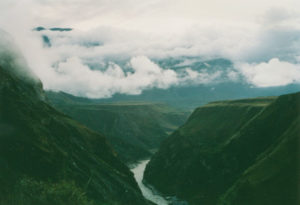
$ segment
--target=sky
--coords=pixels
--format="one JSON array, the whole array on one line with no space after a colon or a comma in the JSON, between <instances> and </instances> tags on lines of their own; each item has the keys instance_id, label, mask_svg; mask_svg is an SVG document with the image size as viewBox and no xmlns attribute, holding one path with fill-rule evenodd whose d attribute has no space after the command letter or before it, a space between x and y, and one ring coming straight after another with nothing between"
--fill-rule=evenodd
<instances>
[{"instance_id":1,"label":"sky","mask_svg":"<svg viewBox=\"0 0 300 205\"><path fill-rule=\"evenodd\" d=\"M111 97L114 93L139 94L147 89L156 88L166 89L173 86L183 86L189 83L202 84L217 82L226 75L229 80L242 80L256 87L284 86L293 83L300 83L300 0L254 0L250 1L236 0L153 0L149 1L143 0L0 0L0 29L9 33L23 54L29 67L42 81L46 89L68 92L75 95L96 98ZM212 72L208 70L196 71L189 68L179 71L175 71L168 67L160 67L155 60L172 58L179 59L183 57L195 57L203 59L224 58L234 62L231 70ZM37 32L32 29L38 26L42 26L46 28L59 27L73 28L72 32L55 32L48 30ZM42 40L41 35L48 36L51 40L51 47L45 45Z\"/></svg>"}]
</instances>

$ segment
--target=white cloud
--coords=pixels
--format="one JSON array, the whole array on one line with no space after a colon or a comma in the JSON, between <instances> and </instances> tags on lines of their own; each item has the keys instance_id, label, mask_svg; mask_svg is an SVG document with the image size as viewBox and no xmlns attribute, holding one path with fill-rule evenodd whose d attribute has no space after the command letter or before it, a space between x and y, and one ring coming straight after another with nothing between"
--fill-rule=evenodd
<instances>
[{"instance_id":1,"label":"white cloud","mask_svg":"<svg viewBox=\"0 0 300 205\"><path fill-rule=\"evenodd\" d=\"M147 57L143 56L138 56L140 57L135 57L131 59L130 63L134 71L133 75L129 75L129 80L134 82L138 82L142 85L137 86L140 87L145 87L145 88L153 86L154 87L166 89L172 85L176 85L178 82L178 77L176 72L172 70L168 69L163 69L148 59Z\"/></svg>"},{"instance_id":2,"label":"white cloud","mask_svg":"<svg viewBox=\"0 0 300 205\"><path fill-rule=\"evenodd\" d=\"M14 40L9 34L4 31L0 29L0 66L10 72L20 77L25 80L36 82L38 81L38 79L33 73L27 63L21 52L15 44Z\"/></svg>"},{"instance_id":3,"label":"white cloud","mask_svg":"<svg viewBox=\"0 0 300 205\"><path fill-rule=\"evenodd\" d=\"M55 71L48 73L42 77L46 90L48 88L56 90L61 90L76 95L94 98L106 98L111 96L116 93L122 93L135 95L141 93L144 89L157 88L166 89L170 87L189 82L196 84L201 84L210 82L220 76L219 72L213 75L210 75L204 72L201 73L188 69L181 75L170 69L163 69L146 57L144 56L138 56L132 58L129 63L132 70L125 73L119 66L111 62L105 71L91 70L88 66L84 65L80 59L75 57L68 58L67 60L58 64Z\"/></svg>"},{"instance_id":4,"label":"white cloud","mask_svg":"<svg viewBox=\"0 0 300 205\"><path fill-rule=\"evenodd\" d=\"M93 97L108 97L116 93L139 94L144 90L156 87L164 89L173 86L179 86L194 83L203 83L220 82L224 76L233 81L241 80L240 74L245 75L249 83L261 86L285 85L287 83L299 82L292 75L286 74L284 80L276 75L262 83L263 73L278 73L279 69L274 66L257 69L266 62L278 58L279 64L285 63L297 66L300 54L300 18L299 14L300 1L290 0L284 0L263 1L255 0L248 2L237 0L231 0L222 2L198 0L156 0L152 1L130 0L31 0L2 0L0 4L1 17L0 22L0 27L8 31L13 35L25 56L29 65L41 79L47 89L63 90L77 95ZM241 73L233 70L229 71L211 72L211 67L201 72L190 69L175 72L167 67L160 67L151 60L171 57L178 58L183 56L209 58L227 58L234 62L242 62L243 67L256 67L257 73L248 68ZM71 27L76 28L71 32L31 32L34 26L57 27ZM44 48L41 39L41 34L49 36L52 48ZM194 60L187 60L177 66L192 64Z\"/></svg>"},{"instance_id":5,"label":"white cloud","mask_svg":"<svg viewBox=\"0 0 300 205\"><path fill-rule=\"evenodd\" d=\"M294 64L287 62L281 61L275 58L266 63L252 64L245 63L236 66L240 69L240 71L245 77L247 81L255 86L260 87L282 86L287 85L293 83L300 83L300 64Z\"/></svg>"},{"instance_id":6,"label":"white cloud","mask_svg":"<svg viewBox=\"0 0 300 205\"><path fill-rule=\"evenodd\" d=\"M298 26L299 22L297 23L297 20L298 22L300 16L298 12L297 12L293 9L287 9L284 7L273 7L269 9L264 13L259 20L265 26L270 27L285 26L289 26L293 27L296 26L299 28Z\"/></svg>"}]
</instances>

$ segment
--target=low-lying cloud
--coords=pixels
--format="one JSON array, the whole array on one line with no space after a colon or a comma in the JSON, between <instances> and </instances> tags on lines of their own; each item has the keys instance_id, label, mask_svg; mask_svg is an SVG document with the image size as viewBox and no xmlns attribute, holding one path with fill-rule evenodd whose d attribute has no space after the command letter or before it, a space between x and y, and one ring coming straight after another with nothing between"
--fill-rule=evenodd
<instances>
[{"instance_id":1,"label":"low-lying cloud","mask_svg":"<svg viewBox=\"0 0 300 205\"><path fill-rule=\"evenodd\" d=\"M219 77L220 73L218 72L211 75L204 73L193 71L189 68L182 70L178 73L171 69L163 69L148 58L144 56L138 56L130 59L127 66L132 69L126 72L117 64L110 62L104 71L98 70L92 70L86 65L84 65L80 59L76 57L69 58L65 61L59 63L56 67L55 71L50 74L48 74L44 80L44 84L46 88L57 90L62 90L71 94L93 98L107 98L116 93L129 94L134 95L141 94L143 90L154 88L166 89L172 86L177 86L188 82L192 82L198 84L204 84L210 82Z\"/></svg>"},{"instance_id":2,"label":"low-lying cloud","mask_svg":"<svg viewBox=\"0 0 300 205\"><path fill-rule=\"evenodd\" d=\"M7 33L4 31L0 29L0 64L1 68L6 70L14 74L27 81L32 81L36 82L38 78L35 76L27 64L27 63L21 52L15 43L14 39Z\"/></svg>"},{"instance_id":3,"label":"low-lying cloud","mask_svg":"<svg viewBox=\"0 0 300 205\"><path fill-rule=\"evenodd\" d=\"M299 74L300 38L300 16L297 7L282 0L263 2L256 0L247 6L236 0L230 0L231 3L240 8L233 11L231 7L224 7L222 2L217 5L194 0L188 0L183 3L178 0L172 1L168 0L160 1L156 0L149 3L136 0L125 1L117 0L109 1L99 0L78 1L66 0L62 1L54 0L12 0L0 2L0 11L2 15L0 25L13 35L25 56L29 66L42 81L46 89L69 92L75 95L97 98L110 97L116 93L131 94L139 94L145 90L155 88L166 89L173 86L184 86L192 84L207 84L228 81L237 82L242 81L257 87L282 86L294 83L300 83ZM232 67L225 66L216 69L208 64L205 68L193 69L194 62L223 57L234 63ZM55 27L72 27L72 31L60 32L50 30L32 31L36 26ZM157 61L185 58L173 67L167 64L160 65ZM48 39L48 44L42 41Z\"/></svg>"},{"instance_id":4,"label":"low-lying cloud","mask_svg":"<svg viewBox=\"0 0 300 205\"><path fill-rule=\"evenodd\" d=\"M251 64L246 63L237 65L241 73L246 79L249 83L254 85L257 87L283 86L294 83L300 83L300 64L294 64L287 62L281 61L277 58L273 58L269 62L256 64L255 63Z\"/></svg>"}]
</instances>

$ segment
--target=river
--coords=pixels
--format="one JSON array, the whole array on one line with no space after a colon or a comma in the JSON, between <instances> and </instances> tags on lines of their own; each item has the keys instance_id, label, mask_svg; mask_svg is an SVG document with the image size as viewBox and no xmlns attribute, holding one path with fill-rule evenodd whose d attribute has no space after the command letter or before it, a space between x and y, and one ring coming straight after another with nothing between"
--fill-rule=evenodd
<instances>
[{"instance_id":1,"label":"river","mask_svg":"<svg viewBox=\"0 0 300 205\"><path fill-rule=\"evenodd\" d=\"M135 166L135 167L131 169L138 184L145 198L154 203L158 205L167 205L169 204L165 198L160 195L159 196L156 192L155 194L154 191L143 184L142 180L143 180L144 171L146 166L149 161L150 160L145 160L140 162Z\"/></svg>"}]
</instances>

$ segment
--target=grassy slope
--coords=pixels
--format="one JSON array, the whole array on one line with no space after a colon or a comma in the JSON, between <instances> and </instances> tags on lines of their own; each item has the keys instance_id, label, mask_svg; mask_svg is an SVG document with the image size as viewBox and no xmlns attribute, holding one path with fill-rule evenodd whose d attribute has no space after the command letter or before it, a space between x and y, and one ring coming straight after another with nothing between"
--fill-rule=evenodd
<instances>
[{"instance_id":1,"label":"grassy slope","mask_svg":"<svg viewBox=\"0 0 300 205\"><path fill-rule=\"evenodd\" d=\"M153 156L146 170L145 176L146 180L150 182L162 191L168 194L181 192L181 189L186 191L188 193L192 192L190 187L192 182L196 186L203 180L198 173L193 171L199 169L195 165L199 164L199 166L205 165L205 159L201 159L199 152L211 153L218 149L216 147L221 145L220 141L225 142L227 138L238 130L247 120L252 118L260 112L266 106L260 104L253 106L248 103L241 103L235 107L236 103L224 102L217 103L216 102L196 109L185 124L168 138L162 145L158 153ZM163 171L154 168L157 167L161 167ZM180 179L174 183L173 179ZM198 186L192 189L198 189Z\"/></svg>"},{"instance_id":2,"label":"grassy slope","mask_svg":"<svg viewBox=\"0 0 300 205\"><path fill-rule=\"evenodd\" d=\"M283 204L299 204L299 157L300 117L299 113L300 109L300 93L282 96L275 102L271 105L258 117L257 121L248 126L256 129L256 134L251 136L252 138L260 141L260 146L255 149L260 149L258 157L254 161L242 174L235 183L231 186L220 200L220 204L236 205L242 203L246 205L255 204L259 205L268 204L278 205ZM242 137L245 138L243 135L237 136L235 140ZM264 139L259 139L258 136L264 136ZM248 149L246 152L254 152Z\"/></svg>"},{"instance_id":3,"label":"grassy slope","mask_svg":"<svg viewBox=\"0 0 300 205\"><path fill-rule=\"evenodd\" d=\"M271 204L276 205L289 204L293 205L299 203L299 166L299 127L300 119L299 117L283 135L279 143L276 143L259 156L255 163L247 169L244 172L234 184L220 199L219 204L234 205L244 204L245 205L253 205L251 204L260 205Z\"/></svg>"},{"instance_id":4,"label":"grassy slope","mask_svg":"<svg viewBox=\"0 0 300 205\"><path fill-rule=\"evenodd\" d=\"M295 134L299 129L298 125L292 129L296 130L288 135L284 135L294 123L299 114L298 110L299 94L279 97L274 103L268 104L275 99L253 99L247 100L212 103L197 109L192 115L184 126L183 126L164 142L159 151L150 162L146 169L145 179L166 194L175 194L188 200L193 204L205 203L206 204L216 204L218 198L228 190L238 180L240 175L256 163L256 159L269 149L273 150L281 140L289 136L296 138ZM229 201L229 198L238 202L233 204L245 204L243 198L233 199L233 193L237 193L237 188L232 188L233 191L224 196L224 202ZM286 156L292 158L296 155L294 151L286 152ZM280 174L294 179L296 174L289 176L287 171ZM288 182L284 186L297 189L293 185ZM274 189L281 189L280 185L274 182ZM265 177L274 173L265 171ZM290 166L296 170L296 164ZM289 197L283 194L277 197ZM258 198L252 202L257 202L261 199ZM271 193L264 192L265 196ZM249 192L244 193L245 198ZM282 169L280 164L278 169Z\"/></svg>"},{"instance_id":5,"label":"grassy slope","mask_svg":"<svg viewBox=\"0 0 300 205\"><path fill-rule=\"evenodd\" d=\"M66 94L49 92L48 94L48 98L56 108L69 115L92 129L105 134L112 145L122 160L127 163L134 162L141 159L149 157L151 155L151 151L157 149L162 141L167 137L169 133L173 131L186 120L187 113L176 110L162 104L144 103L141 102L101 104L86 100L88 99L77 98Z\"/></svg>"},{"instance_id":6,"label":"grassy slope","mask_svg":"<svg viewBox=\"0 0 300 205\"><path fill-rule=\"evenodd\" d=\"M41 85L28 83L13 75L0 67L0 160L1 164L0 171L0 203L21 205L34 204L57 204L61 205L74 204L90 204L92 200L96 204L122 204L126 203L137 204L147 204L142 196L132 175L126 166L119 161L106 141L105 137L89 129L57 111L43 101L43 93Z\"/></svg>"}]
</instances>

